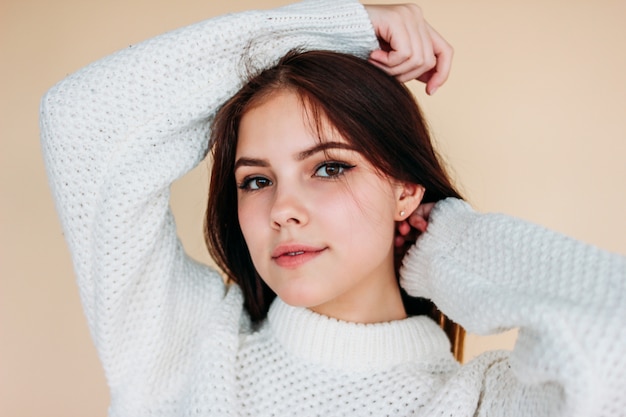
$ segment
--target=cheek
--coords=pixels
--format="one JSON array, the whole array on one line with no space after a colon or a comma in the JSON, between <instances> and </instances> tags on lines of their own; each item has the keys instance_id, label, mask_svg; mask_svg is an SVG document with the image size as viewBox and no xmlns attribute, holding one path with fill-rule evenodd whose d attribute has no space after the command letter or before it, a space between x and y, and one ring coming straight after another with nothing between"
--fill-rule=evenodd
<instances>
[{"instance_id":1,"label":"cheek","mask_svg":"<svg viewBox=\"0 0 626 417\"><path fill-rule=\"evenodd\" d=\"M257 202L253 203L250 199L243 198L239 198L238 203L238 216L240 227L247 245L252 255L255 246L256 248L255 242L261 238L261 230L260 225L267 223L263 221L264 212L263 211L263 206Z\"/></svg>"},{"instance_id":2,"label":"cheek","mask_svg":"<svg viewBox=\"0 0 626 417\"><path fill-rule=\"evenodd\" d=\"M394 215L395 206L393 196L388 188L383 184L365 183L342 190L338 196L324 206L323 210L329 222L334 224L337 231L348 236L359 246L365 246L367 242L383 246L392 241L395 226Z\"/></svg>"}]
</instances>

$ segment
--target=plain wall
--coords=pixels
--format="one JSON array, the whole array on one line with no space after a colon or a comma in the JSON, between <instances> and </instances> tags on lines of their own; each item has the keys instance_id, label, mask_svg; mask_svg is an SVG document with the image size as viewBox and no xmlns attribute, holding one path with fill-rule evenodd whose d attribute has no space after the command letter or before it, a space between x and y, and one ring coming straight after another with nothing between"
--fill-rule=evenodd
<instances>
[{"instance_id":1,"label":"plain wall","mask_svg":"<svg viewBox=\"0 0 626 417\"><path fill-rule=\"evenodd\" d=\"M450 80L433 98L426 98L416 82L416 93L430 121L435 136L468 199L480 210L505 212L560 231L609 250L626 254L626 161L626 24L626 2L619 0L584 1L580 0L514 1L488 0L423 0L421 4L430 22L456 47L454 66ZM105 416L108 399L107 387L82 313L69 256L49 192L39 147L38 105L41 95L59 79L102 56L170 29L229 11L270 7L286 1L128 0L1 0L0 11L0 416ZM173 205L184 244L194 257L207 260L200 226L205 203L207 165L202 165L174 186ZM487 349L512 346L514 333L493 338L468 337L466 353L468 359Z\"/></svg>"}]
</instances>

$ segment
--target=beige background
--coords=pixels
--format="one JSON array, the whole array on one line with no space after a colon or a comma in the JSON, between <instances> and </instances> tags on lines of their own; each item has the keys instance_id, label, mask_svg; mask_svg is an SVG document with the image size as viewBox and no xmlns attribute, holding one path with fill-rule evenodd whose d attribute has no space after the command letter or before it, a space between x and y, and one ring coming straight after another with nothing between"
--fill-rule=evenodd
<instances>
[{"instance_id":1,"label":"beige background","mask_svg":"<svg viewBox=\"0 0 626 417\"><path fill-rule=\"evenodd\" d=\"M456 48L454 71L448 84L433 98L425 98L416 85L438 141L470 201L481 210L502 211L553 228L606 249L626 254L626 195L624 188L626 177L626 24L626 2L620 0L448 1L422 0L422 7L432 23ZM107 388L82 314L67 251L48 190L39 149L37 115L39 97L57 80L99 57L169 29L229 11L280 4L283 0L212 2L208 0L0 0L0 188L0 416L105 416L108 399ZM196 257L206 259L200 229L206 183L206 165L175 185L173 203L186 247ZM471 357L484 349L512 345L513 334L493 339L468 338L467 356Z\"/></svg>"}]
</instances>

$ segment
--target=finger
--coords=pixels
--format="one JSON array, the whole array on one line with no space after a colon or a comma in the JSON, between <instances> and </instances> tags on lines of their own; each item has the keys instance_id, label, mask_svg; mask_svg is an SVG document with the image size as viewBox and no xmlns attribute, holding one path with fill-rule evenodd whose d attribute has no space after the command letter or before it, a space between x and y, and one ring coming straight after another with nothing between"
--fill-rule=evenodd
<instances>
[{"instance_id":1,"label":"finger","mask_svg":"<svg viewBox=\"0 0 626 417\"><path fill-rule=\"evenodd\" d=\"M414 61L412 62L407 62L395 67L388 67L380 64L380 63L370 60L370 63L380 68L388 74L394 77L401 82L405 82L416 79L421 81L423 76L433 70L434 64L432 58L427 64L423 64L421 60L419 64ZM426 83L430 76L422 82Z\"/></svg>"},{"instance_id":2,"label":"finger","mask_svg":"<svg viewBox=\"0 0 626 417\"><path fill-rule=\"evenodd\" d=\"M422 216L415 214L414 214L410 216L409 220L409 224L413 227L421 232L422 232L426 231L428 222Z\"/></svg>"},{"instance_id":3,"label":"finger","mask_svg":"<svg viewBox=\"0 0 626 417\"><path fill-rule=\"evenodd\" d=\"M399 55L402 54L402 58L408 54L408 58L392 67L384 62L392 62L384 58L374 60L374 58L386 57L384 51L378 50L370 56L370 61L375 65L382 69L390 75L396 77L399 81L404 82L414 79L419 79L426 83L431 77L421 78L435 68L437 58L434 53L433 46L427 28L423 26L416 28L411 27L402 33L408 34L410 41L401 45L408 45L409 51L395 51ZM402 60L396 58L393 62L399 62ZM391 55L394 51L386 53ZM390 45L391 49L394 46Z\"/></svg>"},{"instance_id":4,"label":"finger","mask_svg":"<svg viewBox=\"0 0 626 417\"><path fill-rule=\"evenodd\" d=\"M431 37L428 24L425 21L424 24L418 26L417 34L419 37L420 44L415 46L419 46L420 50L415 52L414 59L415 66L421 73L420 75L429 71L436 67L436 58L434 51L433 39Z\"/></svg>"},{"instance_id":5,"label":"finger","mask_svg":"<svg viewBox=\"0 0 626 417\"><path fill-rule=\"evenodd\" d=\"M411 227L409 223L405 220L406 221L399 222L397 227L398 233L402 236L406 236L410 231Z\"/></svg>"},{"instance_id":6,"label":"finger","mask_svg":"<svg viewBox=\"0 0 626 417\"><path fill-rule=\"evenodd\" d=\"M384 67L390 68L399 64L408 58L408 33L406 29L406 23L407 19L412 19L410 16L420 10L418 6L414 5L364 5L369 16L376 33L380 45L380 49L375 51L370 55L370 59Z\"/></svg>"},{"instance_id":7,"label":"finger","mask_svg":"<svg viewBox=\"0 0 626 417\"><path fill-rule=\"evenodd\" d=\"M381 66L388 69L392 69L400 65L411 58L412 48L412 42L411 35L405 25L398 25L391 30L389 27L384 27L378 35L382 42L386 44L384 48L373 51L370 55L370 59Z\"/></svg>"},{"instance_id":8,"label":"finger","mask_svg":"<svg viewBox=\"0 0 626 417\"><path fill-rule=\"evenodd\" d=\"M435 66L434 65L434 57L430 38L424 25L419 25L415 26L411 25L406 30L409 37L408 45L409 51L409 58L392 68L398 77L407 78L407 74L413 74L416 72L420 74ZM414 75L412 78L416 78Z\"/></svg>"},{"instance_id":9,"label":"finger","mask_svg":"<svg viewBox=\"0 0 626 417\"><path fill-rule=\"evenodd\" d=\"M423 203L418 206L416 210L412 213L409 219L408 219L410 224L413 225L411 221L413 220L416 224L422 222L418 219L422 219L425 223L427 225L430 220L430 215L436 203Z\"/></svg>"},{"instance_id":10,"label":"finger","mask_svg":"<svg viewBox=\"0 0 626 417\"><path fill-rule=\"evenodd\" d=\"M428 79L430 78L429 74L434 70L431 70L426 72L421 68L412 71L401 74L396 76L397 80L401 82L405 82L416 79L426 84Z\"/></svg>"},{"instance_id":11,"label":"finger","mask_svg":"<svg viewBox=\"0 0 626 417\"><path fill-rule=\"evenodd\" d=\"M434 94L438 88L446 82L450 73L454 51L451 45L446 42L436 31L429 26L433 48L433 52L436 58L436 65L433 72L430 74L425 74L429 78L423 81L427 83L426 88L426 92L430 95Z\"/></svg>"},{"instance_id":12,"label":"finger","mask_svg":"<svg viewBox=\"0 0 626 417\"><path fill-rule=\"evenodd\" d=\"M395 77L398 81L403 82L409 81L415 79L423 73L419 70L410 70L409 67L390 67L382 65L376 61L370 60L369 62L374 65L378 67L384 71L389 75Z\"/></svg>"}]
</instances>

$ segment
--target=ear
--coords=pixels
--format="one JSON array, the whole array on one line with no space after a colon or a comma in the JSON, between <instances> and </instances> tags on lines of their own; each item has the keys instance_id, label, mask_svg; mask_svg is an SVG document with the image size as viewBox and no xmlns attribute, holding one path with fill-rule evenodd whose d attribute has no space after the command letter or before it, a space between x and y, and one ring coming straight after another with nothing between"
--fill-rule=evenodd
<instances>
[{"instance_id":1,"label":"ear","mask_svg":"<svg viewBox=\"0 0 626 417\"><path fill-rule=\"evenodd\" d=\"M425 189L422 185L402 182L395 185L396 209L394 220L397 221L402 221L408 218L417 208L421 202L425 191Z\"/></svg>"}]
</instances>

